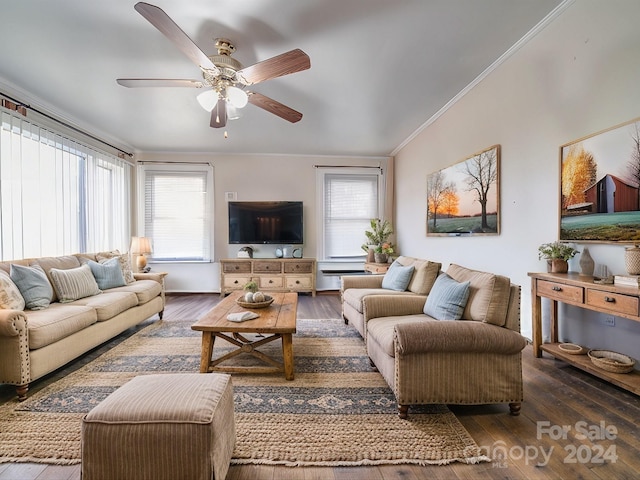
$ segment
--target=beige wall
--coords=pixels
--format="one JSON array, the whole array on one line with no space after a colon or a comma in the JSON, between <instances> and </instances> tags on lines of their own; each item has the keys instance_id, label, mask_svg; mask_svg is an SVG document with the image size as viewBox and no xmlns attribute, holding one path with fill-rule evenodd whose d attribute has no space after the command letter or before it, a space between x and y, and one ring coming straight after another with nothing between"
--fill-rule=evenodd
<instances>
[{"instance_id":1,"label":"beige wall","mask_svg":"<svg viewBox=\"0 0 640 480\"><path fill-rule=\"evenodd\" d=\"M403 253L442 261L445 269L451 262L506 275L523 287L522 307L523 333L531 335L531 309L530 284L527 272L545 270L545 264L537 258L537 246L558 239L559 221L559 146L566 143L640 116L640 2L633 0L598 1L594 0L576 0L554 20L396 154L396 217L399 245ZM497 236L461 238L425 237L426 175L450 165L494 144L501 144L501 234ZM574 320L563 324L561 330L563 339L621 351L640 359L640 324L623 319L616 319L616 327L603 327L598 316L574 309L568 313ZM596 262L605 264L615 273L624 273L624 246L599 244L588 247ZM579 256L570 263L572 270L579 271Z\"/></svg>"},{"instance_id":2,"label":"beige wall","mask_svg":"<svg viewBox=\"0 0 640 480\"><path fill-rule=\"evenodd\" d=\"M210 163L214 170L214 221L213 230L215 263L181 263L152 265L152 269L170 272L167 278L167 290L177 292L219 292L219 266L217 262L220 258L234 258L242 245L228 245L228 216L225 192L235 192L239 201L263 201L282 200L303 202L304 228L304 257L317 258L317 226L319 222L316 213L316 165L367 166L386 166L387 158L326 157L278 155L235 155L152 153L136 154L136 161L173 162L191 162ZM275 245L255 245L254 257L274 257Z\"/></svg>"}]
</instances>

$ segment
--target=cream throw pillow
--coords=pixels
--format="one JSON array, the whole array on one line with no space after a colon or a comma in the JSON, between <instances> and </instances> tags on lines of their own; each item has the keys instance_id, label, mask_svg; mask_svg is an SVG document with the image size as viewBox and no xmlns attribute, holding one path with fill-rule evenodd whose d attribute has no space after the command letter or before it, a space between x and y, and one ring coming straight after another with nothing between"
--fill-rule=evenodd
<instances>
[{"instance_id":1,"label":"cream throw pillow","mask_svg":"<svg viewBox=\"0 0 640 480\"><path fill-rule=\"evenodd\" d=\"M0 270L0 309L23 310L25 309L25 301L18 288L7 273L3 270Z\"/></svg>"},{"instance_id":2,"label":"cream throw pillow","mask_svg":"<svg viewBox=\"0 0 640 480\"><path fill-rule=\"evenodd\" d=\"M85 264L80 267L64 270L52 268L49 273L52 279L53 283L58 299L62 303L71 302L78 299L99 294L101 293L89 265Z\"/></svg>"},{"instance_id":3,"label":"cream throw pillow","mask_svg":"<svg viewBox=\"0 0 640 480\"><path fill-rule=\"evenodd\" d=\"M510 296L510 278L499 275L470 269L451 263L446 273L458 282L470 281L470 295L462 318L485 322L499 326L505 326Z\"/></svg>"},{"instance_id":4,"label":"cream throw pillow","mask_svg":"<svg viewBox=\"0 0 640 480\"><path fill-rule=\"evenodd\" d=\"M405 256L400 256L397 260L399 263L405 266L414 265L414 271L408 286L407 288L410 292L421 295L428 295L436 280L441 270L441 263Z\"/></svg>"}]
</instances>

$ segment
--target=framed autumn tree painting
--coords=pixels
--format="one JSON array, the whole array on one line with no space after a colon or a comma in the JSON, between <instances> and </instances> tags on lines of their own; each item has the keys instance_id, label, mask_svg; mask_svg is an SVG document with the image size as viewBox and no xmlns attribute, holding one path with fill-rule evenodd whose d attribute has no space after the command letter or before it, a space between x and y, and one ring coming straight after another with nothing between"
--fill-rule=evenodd
<instances>
[{"instance_id":1,"label":"framed autumn tree painting","mask_svg":"<svg viewBox=\"0 0 640 480\"><path fill-rule=\"evenodd\" d=\"M631 121L566 144L560 147L561 174L560 191L560 241L612 243L640 243L640 117Z\"/></svg>"},{"instance_id":2,"label":"framed autumn tree painting","mask_svg":"<svg viewBox=\"0 0 640 480\"><path fill-rule=\"evenodd\" d=\"M494 145L465 159L454 165L430 174L427 178L427 209L426 228L427 236L458 236L481 235L498 235L500 231L499 179L500 165L500 145Z\"/></svg>"}]
</instances>

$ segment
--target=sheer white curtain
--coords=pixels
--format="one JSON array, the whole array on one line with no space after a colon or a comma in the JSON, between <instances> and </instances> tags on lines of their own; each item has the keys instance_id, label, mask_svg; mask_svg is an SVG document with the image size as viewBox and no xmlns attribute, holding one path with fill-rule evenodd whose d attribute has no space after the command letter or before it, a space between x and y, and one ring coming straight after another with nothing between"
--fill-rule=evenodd
<instances>
[{"instance_id":1,"label":"sheer white curtain","mask_svg":"<svg viewBox=\"0 0 640 480\"><path fill-rule=\"evenodd\" d=\"M126 252L130 235L132 166L114 156L90 147L5 109L0 109L1 120L0 129L0 256L3 260L119 249Z\"/></svg>"}]
</instances>

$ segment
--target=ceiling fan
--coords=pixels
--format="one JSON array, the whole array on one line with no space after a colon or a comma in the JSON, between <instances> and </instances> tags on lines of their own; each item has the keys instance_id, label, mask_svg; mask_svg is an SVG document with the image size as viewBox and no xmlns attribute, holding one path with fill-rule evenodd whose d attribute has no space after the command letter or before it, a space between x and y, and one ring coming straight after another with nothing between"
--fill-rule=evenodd
<instances>
[{"instance_id":1,"label":"ceiling fan","mask_svg":"<svg viewBox=\"0 0 640 480\"><path fill-rule=\"evenodd\" d=\"M176 87L199 88L210 87L198 96L198 100L202 107L211 112L210 126L214 128L224 127L229 119L234 118L235 109L242 108L248 103L263 109L293 123L297 122L303 117L302 113L259 93L246 90L245 87L271 79L305 70L310 68L310 60L307 54L298 48L246 67L242 67L241 63L230 56L235 51L235 47L229 39L217 38L215 45L218 51L217 55L207 56L161 8L144 2L135 3L134 8L146 19L178 47L187 57L201 69L204 80L175 79L123 78L116 80L118 84L127 87Z\"/></svg>"}]
</instances>

